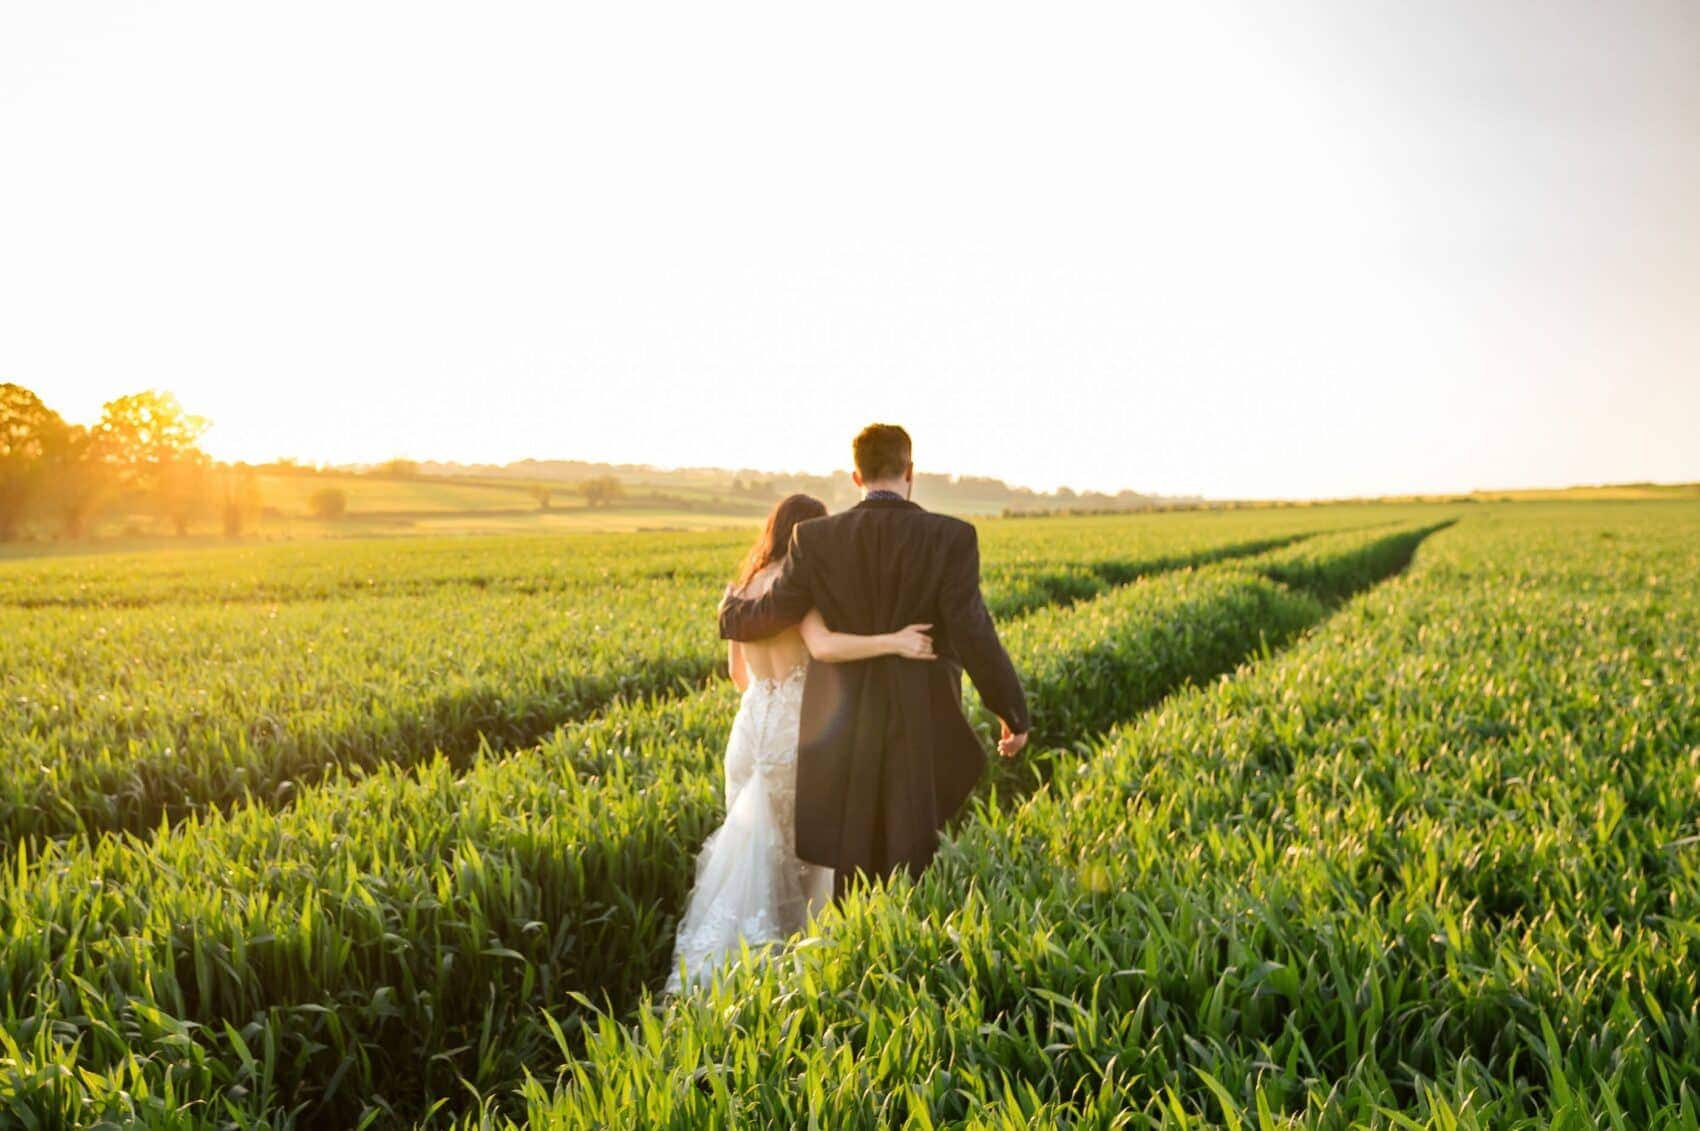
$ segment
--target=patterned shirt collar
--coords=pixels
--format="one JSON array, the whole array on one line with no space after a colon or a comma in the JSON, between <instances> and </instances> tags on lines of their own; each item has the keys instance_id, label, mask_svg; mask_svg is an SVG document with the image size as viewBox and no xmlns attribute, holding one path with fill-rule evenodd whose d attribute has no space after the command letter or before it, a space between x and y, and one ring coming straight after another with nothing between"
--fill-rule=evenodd
<instances>
[{"instance_id":1,"label":"patterned shirt collar","mask_svg":"<svg viewBox=\"0 0 1700 1131\"><path fill-rule=\"evenodd\" d=\"M887 500L904 501L904 497L900 494L894 491L882 489L876 489L867 492L864 497L865 500Z\"/></svg>"}]
</instances>

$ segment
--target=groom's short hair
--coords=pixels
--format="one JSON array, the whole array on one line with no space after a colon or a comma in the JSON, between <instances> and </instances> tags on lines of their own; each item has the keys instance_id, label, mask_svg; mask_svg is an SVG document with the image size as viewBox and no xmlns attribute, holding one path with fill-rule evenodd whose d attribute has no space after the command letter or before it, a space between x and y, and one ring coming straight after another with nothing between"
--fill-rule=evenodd
<instances>
[{"instance_id":1,"label":"groom's short hair","mask_svg":"<svg viewBox=\"0 0 1700 1131\"><path fill-rule=\"evenodd\" d=\"M901 426L876 423L863 428L853 441L854 466L866 482L898 478L904 475L911 463L912 449L910 436Z\"/></svg>"}]
</instances>

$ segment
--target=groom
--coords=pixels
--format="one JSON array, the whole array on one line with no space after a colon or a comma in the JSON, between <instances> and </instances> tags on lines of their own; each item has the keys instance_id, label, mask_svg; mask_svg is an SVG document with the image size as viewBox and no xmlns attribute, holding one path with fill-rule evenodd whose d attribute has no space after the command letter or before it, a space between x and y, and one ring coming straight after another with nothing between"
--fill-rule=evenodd
<instances>
[{"instance_id":1,"label":"groom","mask_svg":"<svg viewBox=\"0 0 1700 1131\"><path fill-rule=\"evenodd\" d=\"M908 499L914 486L910 436L899 426L874 423L854 439L855 482L864 492L863 502L842 513L803 522L795 528L783 571L766 595L754 601L729 596L720 604L720 636L745 641L764 638L798 622L815 606L833 630L862 634L886 633L914 623L930 623L935 636L936 663L887 656L845 664L812 664L804 687L797 767L796 852L802 860L835 868L835 894L842 894L856 871L883 877L901 869L918 876L935 853L940 828L969 796L984 766L985 755L961 708L961 673L966 668L987 707L1003 721L999 752L1011 758L1026 744L1029 719L1023 690L981 596L976 529L962 520L928 512Z\"/></svg>"}]
</instances>

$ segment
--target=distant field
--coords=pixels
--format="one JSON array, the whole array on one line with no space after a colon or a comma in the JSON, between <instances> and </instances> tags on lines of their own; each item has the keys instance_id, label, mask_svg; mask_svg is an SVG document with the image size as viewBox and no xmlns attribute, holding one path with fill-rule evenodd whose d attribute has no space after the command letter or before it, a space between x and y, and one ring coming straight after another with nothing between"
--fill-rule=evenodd
<instances>
[{"instance_id":1,"label":"distant field","mask_svg":"<svg viewBox=\"0 0 1700 1131\"><path fill-rule=\"evenodd\" d=\"M262 523L261 532L271 529L299 536L397 532L428 534L592 532L622 533L649 530L693 531L755 525L761 521L760 507L746 505L739 509L701 493L700 510L643 498L644 488L632 487L633 496L602 507L591 507L564 484L536 484L551 491L549 510L542 510L528 482L507 480L384 479L364 476L318 477L263 475L260 487L264 504L285 514ZM313 493L330 486L347 492L349 512L337 520L321 520L310 517L309 501Z\"/></svg>"},{"instance_id":2,"label":"distant field","mask_svg":"<svg viewBox=\"0 0 1700 1131\"><path fill-rule=\"evenodd\" d=\"M297 474L266 472L258 476L261 516L244 530L243 541L257 541L394 535L676 531L703 531L758 526L772 501L715 490L699 483L625 482L625 495L604 506L591 507L569 482L485 477L418 476L412 479L337 473ZM108 515L96 524L95 537L81 543L20 542L0 544L0 560L53 554L213 545L223 542L218 515L210 510L191 523L190 533L182 539L166 533L160 523L145 515ZM347 512L329 520L312 515L311 496L327 488L345 493ZM543 509L533 492L540 487L550 493L550 508Z\"/></svg>"},{"instance_id":3,"label":"distant field","mask_svg":"<svg viewBox=\"0 0 1700 1131\"><path fill-rule=\"evenodd\" d=\"M1487 499L1501 499L1517 501L1556 500L1630 500L1691 499L1700 498L1700 483L1684 484L1633 484L1581 486L1562 488L1475 492L1476 497Z\"/></svg>"},{"instance_id":4,"label":"distant field","mask_svg":"<svg viewBox=\"0 0 1700 1131\"><path fill-rule=\"evenodd\" d=\"M397 479L360 475L300 475L265 473L258 476L262 514L243 530L243 542L417 534L468 534L672 531L701 531L760 525L767 503L717 496L699 487L659 488L640 484L628 485L627 496L593 508L566 483L532 483L521 480L419 478ZM80 542L30 541L0 543L0 560L58 554L180 548L226 543L217 514L210 510L191 523L189 534L180 538L166 532L160 522L144 515L108 515L96 524L94 537ZM331 520L313 516L310 501L314 493L328 489L344 491L348 510ZM535 485L550 490L550 507L544 511L532 492Z\"/></svg>"},{"instance_id":5,"label":"distant field","mask_svg":"<svg viewBox=\"0 0 1700 1131\"><path fill-rule=\"evenodd\" d=\"M764 508L763 503L723 498L697 488L662 489L640 484L628 485L626 496L601 507L592 507L567 484L503 479L452 479L424 476L412 479L391 479L367 476L300 476L270 474L259 477L263 505L282 512L282 518L307 520L326 527L389 520L434 531L443 530L445 519L459 520L445 527L450 530L483 529L501 530L532 523L543 529L565 528L619 531L646 528L712 528L732 519L746 523L758 521ZM348 498L348 514L330 523L311 519L310 500L315 492L328 488L343 490ZM533 492L538 487L550 492L550 509L543 510Z\"/></svg>"},{"instance_id":6,"label":"distant field","mask_svg":"<svg viewBox=\"0 0 1700 1131\"><path fill-rule=\"evenodd\" d=\"M375 512L477 511L493 509L537 510L537 503L524 485L474 483L426 478L392 479L363 476L306 476L266 474L259 476L262 504L293 515L306 516L310 513L309 499L316 492L330 487L347 493L349 514L355 516ZM562 504L580 503L559 492Z\"/></svg>"},{"instance_id":7,"label":"distant field","mask_svg":"<svg viewBox=\"0 0 1700 1131\"><path fill-rule=\"evenodd\" d=\"M1374 501L1393 503L1458 501L1481 502L1528 502L1643 501L1700 499L1700 483L1670 484L1646 483L1582 485L1563 487L1511 489L1480 489L1459 495L1387 496Z\"/></svg>"},{"instance_id":8,"label":"distant field","mask_svg":"<svg viewBox=\"0 0 1700 1131\"><path fill-rule=\"evenodd\" d=\"M480 476L395 478L340 473L298 474L267 472L258 476L263 514L243 531L242 542L405 535L606 533L714 531L758 526L771 503L696 482L626 482L626 496L606 506L590 507L569 482ZM1700 484L1624 484L1562 488L1477 492L1463 496L1419 496L1325 503L1223 503L1223 510L1297 509L1505 502L1656 501L1700 498ZM94 538L78 543L27 541L0 544L0 560L66 554L226 544L216 515L210 511L192 523L188 537L166 534L159 523L143 515L109 516L98 522ZM332 520L312 516L310 497L327 487L345 492L348 511ZM1001 512L998 508L941 509L921 489L916 501L952 513L981 518ZM550 508L544 511L533 493L538 487L550 491Z\"/></svg>"}]
</instances>

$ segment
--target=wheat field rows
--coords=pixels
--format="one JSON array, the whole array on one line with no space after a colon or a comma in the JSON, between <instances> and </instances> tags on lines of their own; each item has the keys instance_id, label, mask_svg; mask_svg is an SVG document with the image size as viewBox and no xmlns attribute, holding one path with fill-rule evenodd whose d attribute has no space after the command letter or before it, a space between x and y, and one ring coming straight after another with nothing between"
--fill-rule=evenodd
<instances>
[{"instance_id":1,"label":"wheat field rows","mask_svg":"<svg viewBox=\"0 0 1700 1131\"><path fill-rule=\"evenodd\" d=\"M0 1123L25 1127L1349 1127L1700 1127L1700 504L1672 501L1322 507L982 522L986 593L1035 708L1035 743L1019 761L995 764L926 875L850 896L806 943L676 1000L658 999L696 849L721 816L720 760L735 705L711 611L748 533L417 538L0 562L0 1008Z\"/></svg>"}]
</instances>

